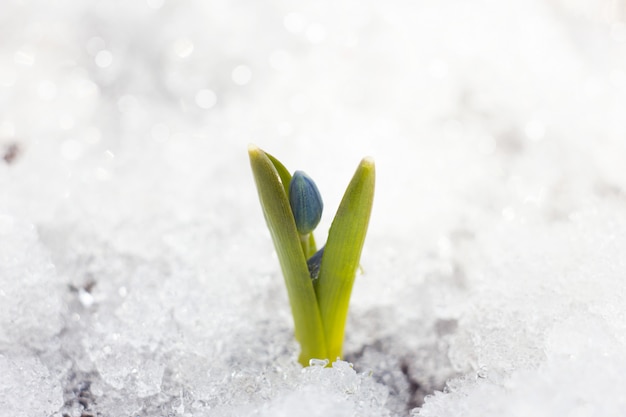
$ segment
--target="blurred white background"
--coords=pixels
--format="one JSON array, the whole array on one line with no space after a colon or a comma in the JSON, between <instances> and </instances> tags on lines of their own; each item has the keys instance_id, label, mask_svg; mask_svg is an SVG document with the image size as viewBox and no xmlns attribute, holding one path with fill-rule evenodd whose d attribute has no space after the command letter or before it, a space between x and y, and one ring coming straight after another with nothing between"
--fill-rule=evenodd
<instances>
[{"instance_id":1,"label":"blurred white background","mask_svg":"<svg viewBox=\"0 0 626 417\"><path fill-rule=\"evenodd\" d=\"M622 1L563 0L275 1L134 0L130 1L64 0L51 1L3 0L0 9L0 415L15 416L386 416L621 416L626 408L620 389L626 369L625 249L626 245L626 3ZM327 207L317 237L322 243L344 189L361 157L371 154L377 162L377 196L362 261L364 274L356 280L346 338L346 360L332 369L299 368L286 293L248 167L246 148L251 141L281 159L290 170L303 169L317 181Z\"/></svg>"}]
</instances>

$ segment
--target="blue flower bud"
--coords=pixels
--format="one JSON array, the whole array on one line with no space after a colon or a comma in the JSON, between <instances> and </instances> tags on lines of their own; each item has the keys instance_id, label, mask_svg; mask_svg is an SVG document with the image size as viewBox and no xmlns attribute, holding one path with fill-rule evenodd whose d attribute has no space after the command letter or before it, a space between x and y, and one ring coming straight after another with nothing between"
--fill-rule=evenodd
<instances>
[{"instance_id":1,"label":"blue flower bud","mask_svg":"<svg viewBox=\"0 0 626 417\"><path fill-rule=\"evenodd\" d=\"M307 266L310 274L310 278L314 280L318 278L324 249L323 247L307 260Z\"/></svg>"},{"instance_id":2,"label":"blue flower bud","mask_svg":"<svg viewBox=\"0 0 626 417\"><path fill-rule=\"evenodd\" d=\"M313 231L320 221L323 208L323 204L321 196L313 180L302 171L296 171L293 175L289 187L289 201L294 216L297 229L299 233L304 235Z\"/></svg>"}]
</instances>

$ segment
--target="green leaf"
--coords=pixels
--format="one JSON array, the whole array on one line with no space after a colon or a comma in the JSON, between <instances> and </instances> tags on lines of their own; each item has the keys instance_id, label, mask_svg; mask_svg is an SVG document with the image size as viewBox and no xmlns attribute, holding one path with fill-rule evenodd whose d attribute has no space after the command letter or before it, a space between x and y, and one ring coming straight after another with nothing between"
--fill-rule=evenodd
<instances>
[{"instance_id":1,"label":"green leaf","mask_svg":"<svg viewBox=\"0 0 626 417\"><path fill-rule=\"evenodd\" d=\"M332 361L342 356L342 349L345 327L352 288L359 264L360 257L366 234L373 202L375 179L375 170L374 161L370 158L366 158L361 161L344 195L330 229L321 262L319 276L316 281L315 288L320 309L327 347L328 358Z\"/></svg>"},{"instance_id":2,"label":"green leaf","mask_svg":"<svg viewBox=\"0 0 626 417\"><path fill-rule=\"evenodd\" d=\"M290 184L292 176L284 165L276 158L268 153L264 153L270 160L274 166L280 178L286 194L287 198L289 198L289 192Z\"/></svg>"},{"instance_id":3,"label":"green leaf","mask_svg":"<svg viewBox=\"0 0 626 417\"><path fill-rule=\"evenodd\" d=\"M328 358L320 313L315 292L309 273L292 212L289 203L287 193L290 176L285 167L275 158L253 145L249 145L248 151L251 165L264 215L274 243L283 274L289 298L294 321L295 335L301 347L299 361L303 366L307 366L310 359L314 358L323 359Z\"/></svg>"}]
</instances>

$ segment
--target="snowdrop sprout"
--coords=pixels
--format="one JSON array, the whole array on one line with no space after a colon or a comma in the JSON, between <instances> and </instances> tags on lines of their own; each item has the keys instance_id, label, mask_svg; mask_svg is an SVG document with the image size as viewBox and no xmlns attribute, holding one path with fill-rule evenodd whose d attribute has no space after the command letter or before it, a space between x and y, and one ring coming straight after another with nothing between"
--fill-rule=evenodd
<instances>
[{"instance_id":1,"label":"snowdrop sprout","mask_svg":"<svg viewBox=\"0 0 626 417\"><path fill-rule=\"evenodd\" d=\"M293 176L278 159L266 153L254 145L249 145L248 151L261 206L276 249L290 300L295 329L295 336L301 347L299 362L305 367L311 359L323 359L338 358L342 356L344 333L350 296L365 238L373 201L375 177L374 159L367 157L362 159L345 192L331 226L323 251L316 251L316 243L312 233L320 218L323 206L319 192L313 181L301 171L296 171Z\"/></svg>"}]
</instances>

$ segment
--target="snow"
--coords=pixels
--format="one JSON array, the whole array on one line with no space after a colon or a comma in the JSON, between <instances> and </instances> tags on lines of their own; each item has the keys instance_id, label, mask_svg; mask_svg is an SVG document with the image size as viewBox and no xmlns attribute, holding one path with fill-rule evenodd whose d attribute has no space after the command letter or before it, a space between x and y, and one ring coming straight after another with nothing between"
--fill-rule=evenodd
<instances>
[{"instance_id":1,"label":"snow","mask_svg":"<svg viewBox=\"0 0 626 417\"><path fill-rule=\"evenodd\" d=\"M626 257L626 168L626 2L602 0L364 1L148 1L10 0L0 3L0 375L0 416L301 416L623 416L626 405L621 389L626 369ZM371 154L377 165L377 190L360 275L355 283L346 334L344 361L301 368L286 294L245 153L251 141L281 159L291 171L305 170L319 186L326 209L316 232L320 243L359 159Z\"/></svg>"}]
</instances>

